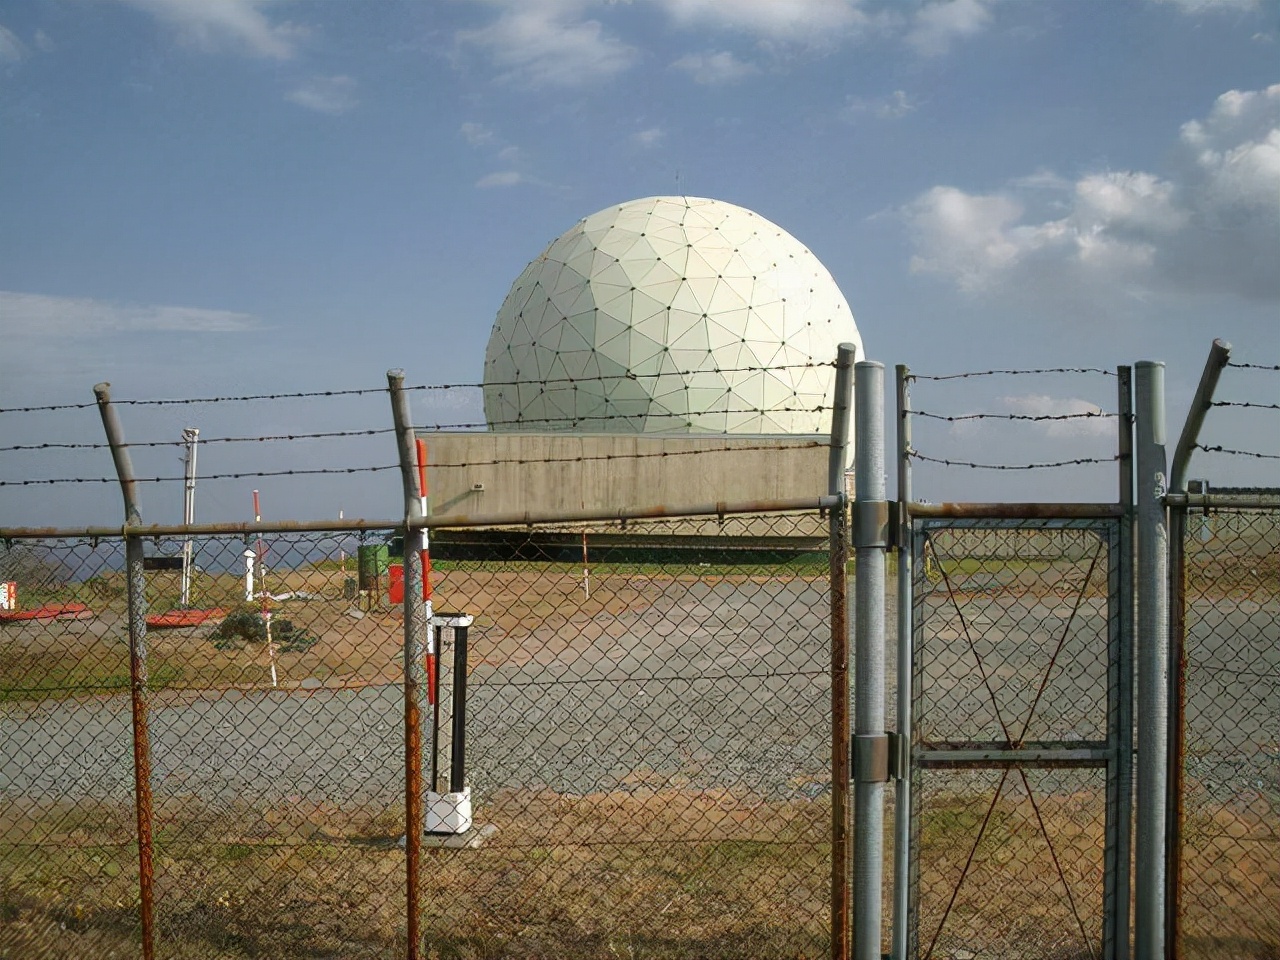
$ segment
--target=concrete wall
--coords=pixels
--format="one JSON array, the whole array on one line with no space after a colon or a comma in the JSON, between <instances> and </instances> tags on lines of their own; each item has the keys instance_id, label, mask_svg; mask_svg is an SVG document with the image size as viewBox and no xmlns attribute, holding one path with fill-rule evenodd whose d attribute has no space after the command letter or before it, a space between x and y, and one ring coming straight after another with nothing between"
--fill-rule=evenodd
<instances>
[{"instance_id":1,"label":"concrete wall","mask_svg":"<svg viewBox=\"0 0 1280 960\"><path fill-rule=\"evenodd\" d=\"M433 515L488 515L521 512L542 513L661 505L678 506L710 502L816 497L826 493L829 438L813 436L674 436L556 433L425 433L428 450L428 482Z\"/></svg>"}]
</instances>

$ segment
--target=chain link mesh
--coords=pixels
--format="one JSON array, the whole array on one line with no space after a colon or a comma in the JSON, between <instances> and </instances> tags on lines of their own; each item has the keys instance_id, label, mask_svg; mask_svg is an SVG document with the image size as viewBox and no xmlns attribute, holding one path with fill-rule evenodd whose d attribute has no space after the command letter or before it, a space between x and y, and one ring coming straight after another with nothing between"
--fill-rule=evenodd
<instances>
[{"instance_id":1,"label":"chain link mesh","mask_svg":"<svg viewBox=\"0 0 1280 960\"><path fill-rule=\"evenodd\" d=\"M81 955L105 955L114 949L130 949L138 928L139 881L128 696L130 677L122 544L81 540L35 540L0 546L0 673L0 874L0 955L52 957L57 946L75 940Z\"/></svg>"},{"instance_id":2,"label":"chain link mesh","mask_svg":"<svg viewBox=\"0 0 1280 960\"><path fill-rule=\"evenodd\" d=\"M469 614L465 757L474 824L466 834L427 835L420 884L427 956L818 956L828 952L830 853L830 648L827 520L816 513L432 533L434 610ZM405 952L403 612L394 600L400 561L394 537L354 533L193 538L184 605L183 539L146 540L147 651L157 954L164 957L395 956ZM51 616L0 624L0 732L6 745L0 782L0 954L45 956L132 955L137 951L139 885L131 723L126 565L121 541L46 540L0 545L0 581L16 582L22 611L48 606ZM457 630L440 629L436 698L425 723L425 789L450 792Z\"/></svg>"},{"instance_id":3,"label":"chain link mesh","mask_svg":"<svg viewBox=\"0 0 1280 960\"><path fill-rule=\"evenodd\" d=\"M1185 719L1180 903L1182 957L1274 958L1280 948L1280 494L1274 508L1265 510L1192 510L1187 514L1185 532Z\"/></svg>"},{"instance_id":4,"label":"chain link mesh","mask_svg":"<svg viewBox=\"0 0 1280 960\"><path fill-rule=\"evenodd\" d=\"M1096 957L1102 955L1108 779L1105 762L1084 758L1090 750L1104 752L1120 673L1115 624L1115 524L1104 521L947 521L917 521L914 614L913 931L917 956ZM1037 748L1047 756L995 761L977 753ZM1062 759L1065 750L1075 750L1076 760Z\"/></svg>"}]
</instances>

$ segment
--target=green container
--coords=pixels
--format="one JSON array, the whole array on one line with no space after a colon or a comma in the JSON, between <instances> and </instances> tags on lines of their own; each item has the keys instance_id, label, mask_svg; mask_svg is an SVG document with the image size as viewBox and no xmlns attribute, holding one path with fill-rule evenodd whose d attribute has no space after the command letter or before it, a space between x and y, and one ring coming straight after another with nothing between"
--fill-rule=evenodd
<instances>
[{"instance_id":1,"label":"green container","mask_svg":"<svg viewBox=\"0 0 1280 960\"><path fill-rule=\"evenodd\" d=\"M357 548L358 566L358 581L359 589L363 591L372 591L377 589L379 581L387 571L390 561L388 545L384 544L362 545Z\"/></svg>"}]
</instances>

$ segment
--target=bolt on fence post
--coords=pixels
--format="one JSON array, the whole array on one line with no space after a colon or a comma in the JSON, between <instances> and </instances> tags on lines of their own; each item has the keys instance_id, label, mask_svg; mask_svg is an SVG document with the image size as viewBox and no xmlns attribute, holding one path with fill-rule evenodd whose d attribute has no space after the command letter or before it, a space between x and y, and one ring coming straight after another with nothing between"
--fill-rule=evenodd
<instances>
[{"instance_id":1,"label":"bolt on fence post","mask_svg":"<svg viewBox=\"0 0 1280 960\"><path fill-rule=\"evenodd\" d=\"M1134 944L1136 960L1164 960L1165 824L1167 806L1168 644L1168 523L1164 499L1167 492L1166 429L1164 405L1164 363L1140 360L1135 367L1136 405L1136 473L1138 633L1135 900Z\"/></svg>"},{"instance_id":2,"label":"bolt on fence post","mask_svg":"<svg viewBox=\"0 0 1280 960\"><path fill-rule=\"evenodd\" d=\"M148 716L148 672L146 638L146 604L142 538L125 533L131 702L135 783L135 808L138 834L140 917L143 960L152 960L154 953L153 824ZM110 403L110 384L102 381L93 388L124 499L126 527L141 525L131 458L118 416Z\"/></svg>"},{"instance_id":3,"label":"bolt on fence post","mask_svg":"<svg viewBox=\"0 0 1280 960\"><path fill-rule=\"evenodd\" d=\"M888 778L888 739L884 731L885 695L885 554L888 544L888 505L886 500L884 440L883 364L864 360L856 364L854 543L855 547L854 790L854 960L879 960L881 953L884 788Z\"/></svg>"},{"instance_id":4,"label":"bolt on fence post","mask_svg":"<svg viewBox=\"0 0 1280 960\"><path fill-rule=\"evenodd\" d=\"M1183 793L1185 729L1185 682L1186 570L1185 541L1187 508L1184 504L1172 508L1169 513L1170 560L1169 565L1169 706L1168 817L1166 825L1166 846L1167 858L1165 914L1166 942L1171 958L1180 956ZM1169 494L1187 493L1187 471L1205 416L1210 409L1221 373L1230 360L1231 344L1220 339L1214 339L1175 450L1170 472Z\"/></svg>"},{"instance_id":5,"label":"bolt on fence post","mask_svg":"<svg viewBox=\"0 0 1280 960\"><path fill-rule=\"evenodd\" d=\"M831 645L832 794L831 877L831 954L834 960L848 960L850 940L850 837L849 644L847 578L849 543L846 515L847 503L845 472L848 464L849 418L853 389L853 368L857 349L852 343L841 343L838 347L829 458L828 493L839 498L831 513L830 536Z\"/></svg>"},{"instance_id":6,"label":"bolt on fence post","mask_svg":"<svg viewBox=\"0 0 1280 960\"><path fill-rule=\"evenodd\" d=\"M404 373L400 370L390 370L387 375L403 486L405 523L404 548L404 646L406 853L406 924L408 960L418 960L420 955L419 898L423 829L423 717L426 711L427 685L424 641L429 615L423 600L422 527L412 527L413 522L424 519L425 509L419 488L417 452L408 399L403 389Z\"/></svg>"},{"instance_id":7,"label":"bolt on fence post","mask_svg":"<svg viewBox=\"0 0 1280 960\"><path fill-rule=\"evenodd\" d=\"M896 369L897 461L897 491L899 522L897 552L897 632L896 701L899 780L895 783L894 858L892 936L891 956L896 960L906 960L908 948L909 875L911 802L909 756L912 733L912 640L913 580L911 522L909 508L911 497L911 470L910 375L907 365L898 365Z\"/></svg>"}]
</instances>

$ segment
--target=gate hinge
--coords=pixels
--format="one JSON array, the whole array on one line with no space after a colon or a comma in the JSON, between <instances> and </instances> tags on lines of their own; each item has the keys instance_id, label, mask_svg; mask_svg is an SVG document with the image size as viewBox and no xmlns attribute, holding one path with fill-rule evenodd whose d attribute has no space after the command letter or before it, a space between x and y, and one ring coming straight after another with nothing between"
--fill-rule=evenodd
<instances>
[{"instance_id":1,"label":"gate hinge","mask_svg":"<svg viewBox=\"0 0 1280 960\"><path fill-rule=\"evenodd\" d=\"M851 766L854 783L882 783L890 780L890 747L888 734L859 734L854 737L851 744L852 750Z\"/></svg>"},{"instance_id":2,"label":"gate hinge","mask_svg":"<svg viewBox=\"0 0 1280 960\"><path fill-rule=\"evenodd\" d=\"M853 544L855 548L888 548L891 544L891 537L896 526L891 517L891 503L884 500L864 500L852 502L852 526Z\"/></svg>"}]
</instances>

